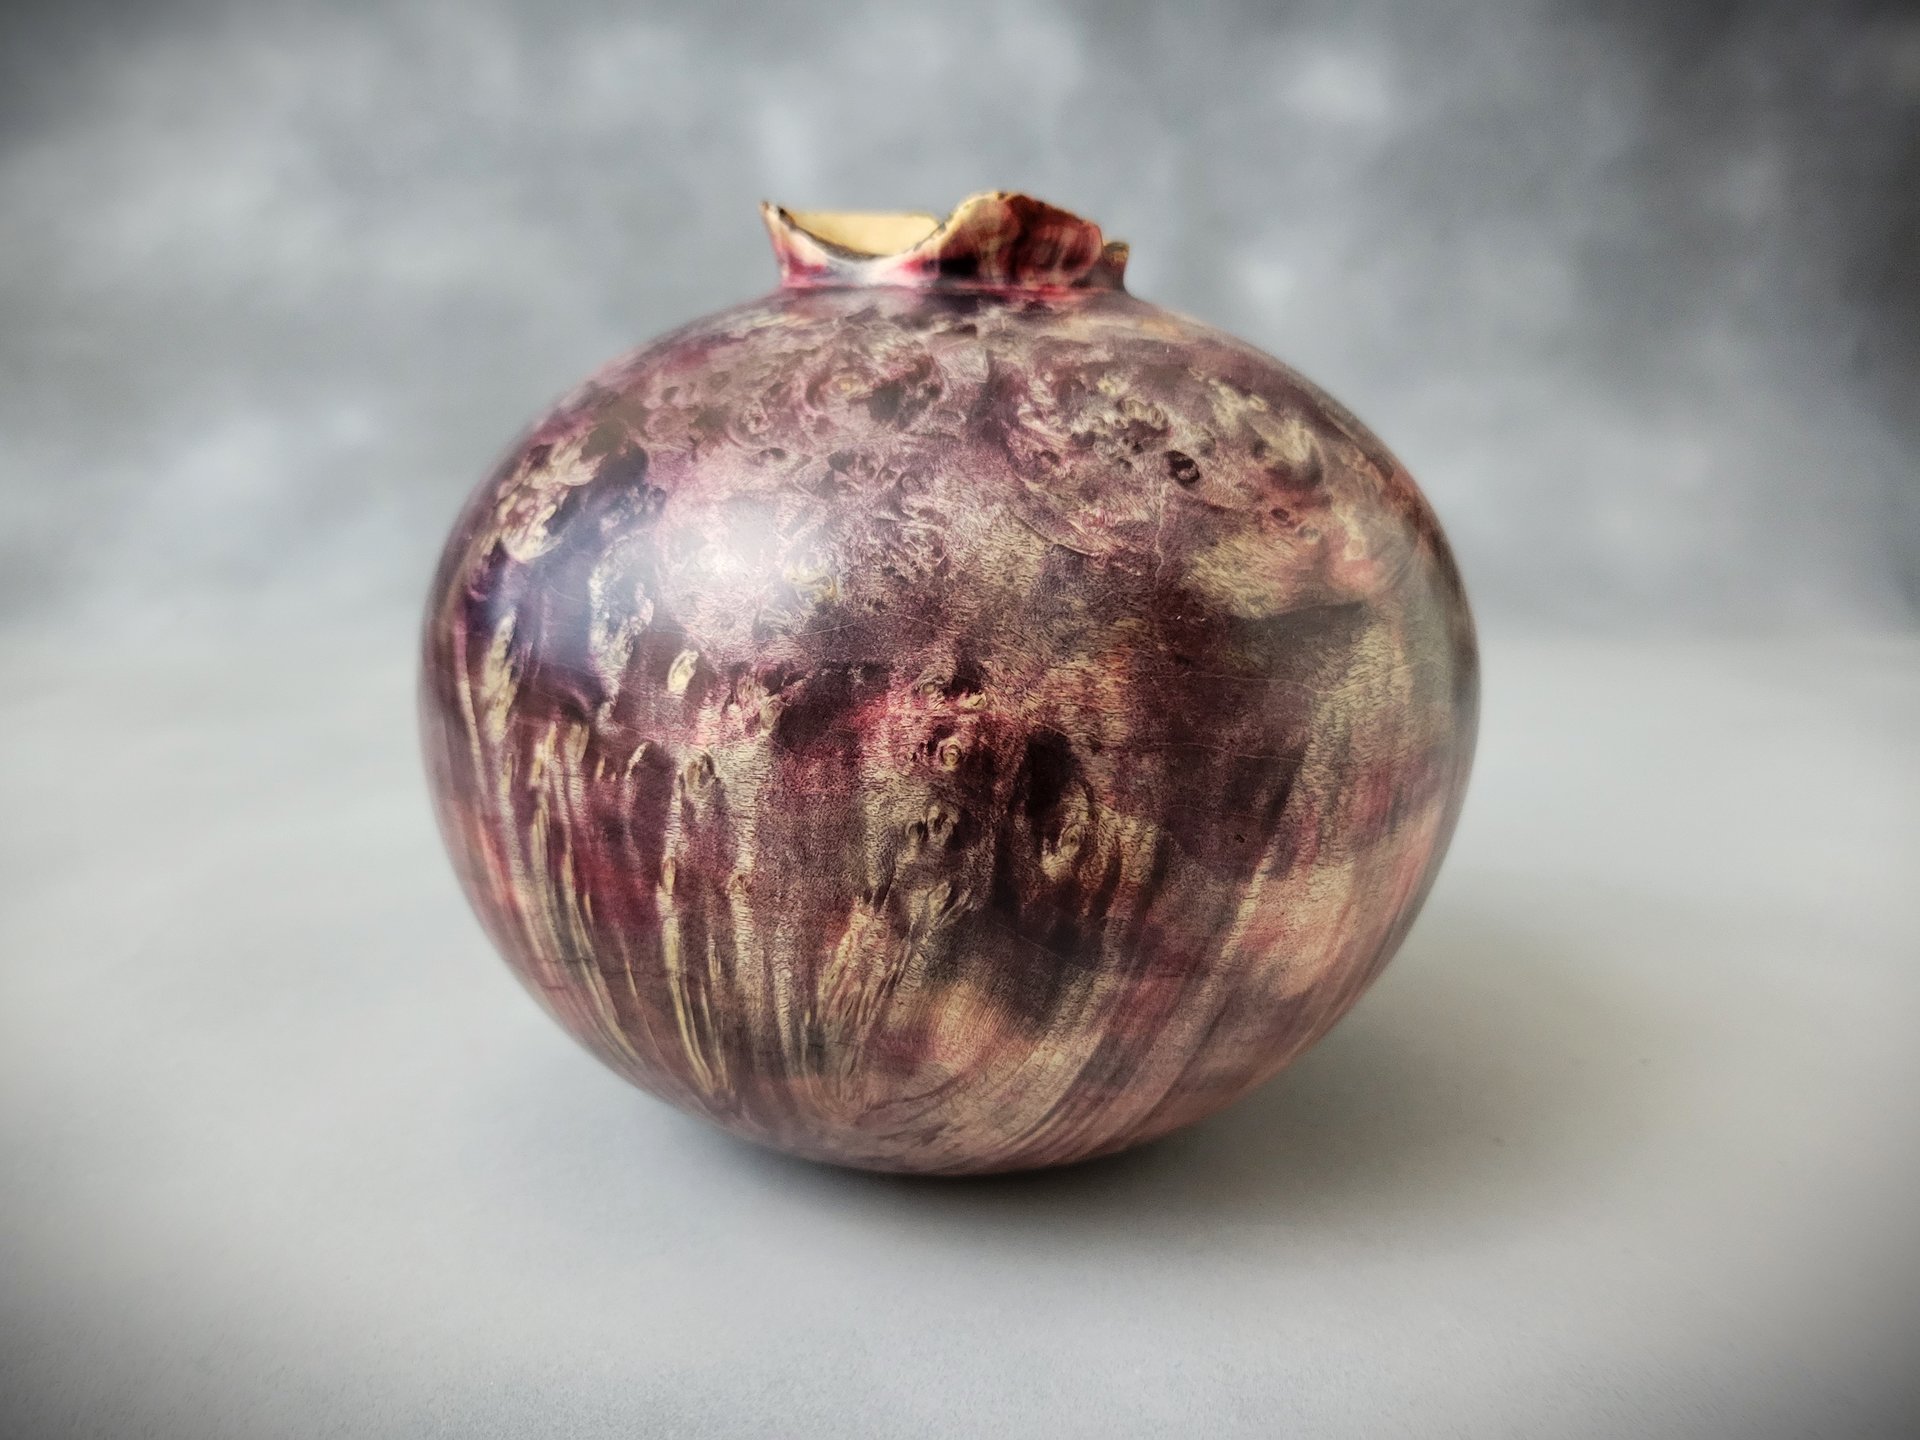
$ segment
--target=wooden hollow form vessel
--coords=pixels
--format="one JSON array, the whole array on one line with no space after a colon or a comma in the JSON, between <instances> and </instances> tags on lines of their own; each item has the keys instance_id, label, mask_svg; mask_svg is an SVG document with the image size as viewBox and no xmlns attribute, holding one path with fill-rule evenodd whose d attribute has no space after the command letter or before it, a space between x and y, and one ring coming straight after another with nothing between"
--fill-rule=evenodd
<instances>
[{"instance_id":1,"label":"wooden hollow form vessel","mask_svg":"<svg viewBox=\"0 0 1920 1440\"><path fill-rule=\"evenodd\" d=\"M616 1070L659 1097L757 1142L849 1166L949 1174L1043 1167L1114 1151L1197 1120L1260 1084L1327 1031L1378 974L1413 920L1447 845L1467 779L1477 712L1476 643L1460 580L1436 520L1405 469L1349 412L1267 354L1125 293L1125 249L1076 216L1020 195L982 194L938 218L765 212L784 280L774 294L687 325L605 368L530 428L463 511L432 586L422 692L425 745L442 828L468 894L506 960L559 1022Z\"/></svg>"}]
</instances>

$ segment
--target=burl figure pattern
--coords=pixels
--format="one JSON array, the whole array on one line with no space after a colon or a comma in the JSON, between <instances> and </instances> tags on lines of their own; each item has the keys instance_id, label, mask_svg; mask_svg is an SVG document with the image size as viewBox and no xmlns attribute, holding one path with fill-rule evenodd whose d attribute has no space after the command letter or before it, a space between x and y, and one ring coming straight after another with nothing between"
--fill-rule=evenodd
<instances>
[{"instance_id":1,"label":"burl figure pattern","mask_svg":"<svg viewBox=\"0 0 1920 1440\"><path fill-rule=\"evenodd\" d=\"M767 213L786 281L773 295L694 323L610 366L538 423L470 502L445 553L429 604L423 694L426 744L442 826L473 904L523 981L573 1035L647 1091L749 1138L805 1156L876 1169L961 1173L1048 1166L1117 1150L1196 1120L1255 1087L1322 1035L1374 979L1412 921L1447 844L1467 778L1477 707L1476 642L1458 576L1434 517L1402 466L1341 407L1266 354L1124 293L1124 251L1087 222L1020 196L981 195L948 218Z\"/></svg>"}]
</instances>

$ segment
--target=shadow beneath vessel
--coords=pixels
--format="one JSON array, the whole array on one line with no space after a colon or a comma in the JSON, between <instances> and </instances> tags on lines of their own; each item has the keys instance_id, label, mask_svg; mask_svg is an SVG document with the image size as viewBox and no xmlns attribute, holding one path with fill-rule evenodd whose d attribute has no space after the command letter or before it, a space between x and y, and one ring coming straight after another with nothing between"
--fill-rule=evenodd
<instances>
[{"instance_id":1,"label":"shadow beneath vessel","mask_svg":"<svg viewBox=\"0 0 1920 1440\"><path fill-rule=\"evenodd\" d=\"M1664 1086L1673 1082L1680 1027L1645 998L1606 987L1623 979L1604 956L1582 954L1563 917L1547 934L1521 930L1467 903L1435 900L1402 954L1354 1011L1321 1043L1266 1087L1211 1120L1139 1150L1056 1170L966 1180L865 1175L797 1161L712 1136L713 1147L793 1192L853 1205L893 1204L961 1225L1149 1228L1238 1221L1362 1232L1417 1218L1422 1227L1474 1229L1541 1212L1597 1183L1657 1124Z\"/></svg>"}]
</instances>

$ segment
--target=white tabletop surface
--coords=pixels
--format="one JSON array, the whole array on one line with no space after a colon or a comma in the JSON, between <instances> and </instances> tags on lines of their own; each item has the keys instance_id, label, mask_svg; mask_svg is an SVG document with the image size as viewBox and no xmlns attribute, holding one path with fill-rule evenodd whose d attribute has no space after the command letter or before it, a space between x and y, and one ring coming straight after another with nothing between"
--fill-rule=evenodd
<instances>
[{"instance_id":1,"label":"white tabletop surface","mask_svg":"<svg viewBox=\"0 0 1920 1440\"><path fill-rule=\"evenodd\" d=\"M0 734L0 1434L27 1436L1554 1436L1909 1435L1920 1407L1920 762L1920 643L1911 637L1772 641L1490 637L1480 762L1452 859L1401 956L1356 1012L1291 1072L1223 1117L1141 1153L1058 1173L985 1182L903 1182L819 1169L742 1147L631 1090L566 1041L494 960L444 864L422 795L412 735L410 635L401 624L219 642L164 631L137 643L12 641Z\"/></svg>"}]
</instances>

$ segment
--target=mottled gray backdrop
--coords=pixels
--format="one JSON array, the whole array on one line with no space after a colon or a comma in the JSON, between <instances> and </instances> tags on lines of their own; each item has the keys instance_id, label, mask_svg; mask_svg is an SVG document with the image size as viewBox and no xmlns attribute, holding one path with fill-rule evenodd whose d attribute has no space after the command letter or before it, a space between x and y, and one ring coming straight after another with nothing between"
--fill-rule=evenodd
<instances>
[{"instance_id":1,"label":"mottled gray backdrop","mask_svg":"<svg viewBox=\"0 0 1920 1440\"><path fill-rule=\"evenodd\" d=\"M1583 622L1756 624L1901 619L1920 598L1920 220L1920 13L1900 4L1738 4L1717 0L1566 0L1101 5L513 3L117 5L71 1L7 7L0 98L0 600L9 616L135 606L161 620L249 604L412 604L456 502L534 410L612 353L772 281L754 203L941 210L976 188L1023 188L1089 215L1134 244L1132 289L1254 339L1330 387L1400 452L1436 499L1483 612Z\"/></svg>"}]
</instances>

